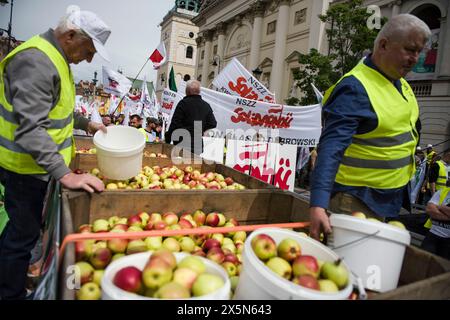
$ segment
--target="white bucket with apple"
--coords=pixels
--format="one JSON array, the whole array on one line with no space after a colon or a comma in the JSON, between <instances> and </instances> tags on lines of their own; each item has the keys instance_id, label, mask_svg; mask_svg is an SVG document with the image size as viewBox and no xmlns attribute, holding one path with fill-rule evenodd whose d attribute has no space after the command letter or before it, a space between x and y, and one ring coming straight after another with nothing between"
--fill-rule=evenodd
<instances>
[{"instance_id":1,"label":"white bucket with apple","mask_svg":"<svg viewBox=\"0 0 450 320\"><path fill-rule=\"evenodd\" d=\"M380 292L385 292L397 288L399 278L403 262L406 246L410 244L411 237L408 231L393 224L384 223L380 221L370 220L342 214L332 214L330 217L330 223L332 227L332 233L328 239L328 246L341 256L347 263L353 272L359 276L362 280L364 287L370 290Z\"/></svg>"},{"instance_id":2,"label":"white bucket with apple","mask_svg":"<svg viewBox=\"0 0 450 320\"><path fill-rule=\"evenodd\" d=\"M194 284L192 291L196 290L200 293L194 293L198 296L193 296L189 298L182 298L190 300L229 300L231 287L229 278L224 268L212 261L202 257L192 256L186 253L176 252L174 255L178 264L186 257L193 257L202 261L204 265L205 269L203 274L207 274L209 278L205 277L206 282ZM150 297L130 292L122 289L114 284L114 280L117 273L127 267L134 267L142 271L148 262L154 251L140 253L134 254L120 258L110 264L106 269L101 283L103 300L158 300L159 298ZM207 287L212 285L211 280L211 275L216 278L220 278L222 285L217 289L207 294L201 295L202 291L212 291ZM180 279L188 281L189 274L183 274ZM156 274L152 281L156 281L161 276ZM129 283L134 280L125 279ZM134 276L131 272L128 277ZM141 276L145 275L142 272ZM175 292L170 293L177 294Z\"/></svg>"},{"instance_id":3,"label":"white bucket with apple","mask_svg":"<svg viewBox=\"0 0 450 320\"><path fill-rule=\"evenodd\" d=\"M233 299L242 300L342 300L346 299L351 295L353 288L352 284L353 280L351 273L344 261L339 264L340 271L344 271L348 278L344 285L339 289L335 286L335 290L325 290L329 280L323 282L324 286L319 289L316 282L316 288L308 287L295 283L287 278L294 280L294 276L301 274L294 271L294 264L301 261L310 260L316 269L315 272L319 273L321 269L320 264L323 263L331 264L339 260L339 256L330 249L319 242L311 238L294 231L278 228L263 228L252 232L246 241L243 253L243 267L237 287ZM252 242L254 238L265 240L260 236L269 235L276 244L276 251L284 240L288 239L300 245L301 254L292 260L292 276L284 277L271 270L268 266L271 262L276 263L280 263L279 267L282 269L284 264L287 269L288 262L284 261L279 253L277 257L271 258L264 262L256 255L252 246ZM263 241L259 247L263 249L266 248ZM314 277L318 278L318 273L311 279L315 282ZM272 268L278 268L275 264ZM307 277L311 278L310 274L305 276Z\"/></svg>"},{"instance_id":4,"label":"white bucket with apple","mask_svg":"<svg viewBox=\"0 0 450 320\"><path fill-rule=\"evenodd\" d=\"M138 174L141 170L142 166L143 152L145 145L145 137L140 131L133 127L125 126L109 126L106 133L99 130L94 136L93 141L96 147L97 153L98 165L101 172L107 178L115 180L126 180Z\"/></svg>"}]
</instances>

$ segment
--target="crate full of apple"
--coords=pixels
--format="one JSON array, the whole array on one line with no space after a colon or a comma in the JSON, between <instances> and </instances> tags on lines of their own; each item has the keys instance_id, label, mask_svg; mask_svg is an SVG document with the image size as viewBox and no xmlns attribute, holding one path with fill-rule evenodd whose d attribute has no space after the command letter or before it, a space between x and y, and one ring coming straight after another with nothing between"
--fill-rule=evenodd
<instances>
[{"instance_id":1,"label":"crate full of apple","mask_svg":"<svg viewBox=\"0 0 450 320\"><path fill-rule=\"evenodd\" d=\"M262 233L254 237L251 241L251 246L255 255L273 272L284 279L289 280L298 285L306 288L323 292L337 292L347 286L349 281L349 274L347 269L341 262L341 260L323 262L312 255L302 254L302 249L300 244L294 239L290 238L286 238L277 244L270 235Z\"/></svg>"},{"instance_id":2,"label":"crate full of apple","mask_svg":"<svg viewBox=\"0 0 450 320\"><path fill-rule=\"evenodd\" d=\"M154 236L141 239L130 239L118 238L105 241L87 240L80 241L75 243L76 266L80 269L82 285L94 291L99 291L104 269L112 262L124 256L142 252L166 249L174 253L181 252L188 253L196 256L205 257L223 267L230 278L233 290L236 286L242 265L242 253L247 235L244 231L224 233L197 234L186 236L174 236L168 237ZM208 229L219 227L233 227L239 225L236 219L232 218L228 219L220 212L211 212L207 214L201 210L197 210L192 214L185 212L179 216L171 211L163 214L154 212L150 214L143 212L127 217L112 216L108 219L97 219L91 224L80 225L78 232L83 233L89 232L98 233L119 233L155 230L176 230L197 228Z\"/></svg>"},{"instance_id":3,"label":"crate full of apple","mask_svg":"<svg viewBox=\"0 0 450 320\"><path fill-rule=\"evenodd\" d=\"M149 257L145 255L145 263L142 269L139 263L144 258L141 254L127 257L128 261L120 261L121 266L110 265L106 271L103 283L103 291L108 298L116 299L120 299L124 297L134 297L130 293L138 296L160 299L189 299L193 297L204 298L212 294L214 298L220 298L221 294L223 299L229 298L229 281L224 271L217 265L210 261L200 257L186 254L174 253L166 249L160 249L151 253ZM222 293L216 294L222 290ZM129 264L133 261L132 265Z\"/></svg>"},{"instance_id":4,"label":"crate full of apple","mask_svg":"<svg viewBox=\"0 0 450 320\"><path fill-rule=\"evenodd\" d=\"M162 168L158 166L148 167L150 166L144 166L141 172L133 178L123 181L112 181L102 175L98 168L91 169L91 173L104 181L107 190L127 189L128 190L138 189L145 190L156 189L179 190L243 190L247 188L241 184L237 183L230 177L224 177L222 174L211 172L202 173L190 166L181 169L175 166L167 167Z\"/></svg>"}]
</instances>

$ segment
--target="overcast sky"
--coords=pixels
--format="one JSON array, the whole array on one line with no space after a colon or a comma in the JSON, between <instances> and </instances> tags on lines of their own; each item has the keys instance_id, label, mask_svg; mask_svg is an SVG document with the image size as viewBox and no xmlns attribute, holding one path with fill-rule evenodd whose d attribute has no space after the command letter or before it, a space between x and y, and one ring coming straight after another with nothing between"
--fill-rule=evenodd
<instances>
[{"instance_id":1,"label":"overcast sky","mask_svg":"<svg viewBox=\"0 0 450 320\"><path fill-rule=\"evenodd\" d=\"M85 62L72 66L76 82L81 79L88 80L93 78L94 71L98 72L97 79L101 79L101 68L103 64L115 70L119 67L123 69L125 75L134 78L152 52L160 42L160 24L163 18L174 5L175 0L14 0L12 27L12 35L19 40L26 40L36 34L44 32L50 27L54 28L65 13L68 6L77 5L83 10L93 11L102 18L112 31L106 45L111 60L109 63L96 55L90 64ZM10 4L0 7L0 28L7 29L10 15ZM138 78L142 80L145 74L148 81L153 81L156 77L156 73L149 62Z\"/></svg>"}]
</instances>

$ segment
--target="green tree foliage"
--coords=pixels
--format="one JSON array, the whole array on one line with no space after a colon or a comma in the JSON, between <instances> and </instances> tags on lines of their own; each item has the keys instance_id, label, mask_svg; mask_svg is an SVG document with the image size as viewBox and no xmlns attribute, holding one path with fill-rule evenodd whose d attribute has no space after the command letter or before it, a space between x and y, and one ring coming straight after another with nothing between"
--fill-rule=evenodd
<instances>
[{"instance_id":1,"label":"green tree foliage","mask_svg":"<svg viewBox=\"0 0 450 320\"><path fill-rule=\"evenodd\" d=\"M367 8L362 6L363 0L350 0L330 6L325 15L319 15L319 19L326 24L326 31L329 47L329 55L323 55L313 48L308 54L302 54L299 56L300 70L294 74L294 79L297 80L297 85L305 95L300 99L290 98L285 101L288 103L292 102L295 104L305 105L317 102L317 100L310 83L314 83L319 90L325 91L341 77L353 68L362 58L365 52L372 49L374 41L379 31L378 29L372 29L367 26L367 22L372 19L373 12L367 10ZM387 21L384 17L380 22L380 27Z\"/></svg>"}]
</instances>

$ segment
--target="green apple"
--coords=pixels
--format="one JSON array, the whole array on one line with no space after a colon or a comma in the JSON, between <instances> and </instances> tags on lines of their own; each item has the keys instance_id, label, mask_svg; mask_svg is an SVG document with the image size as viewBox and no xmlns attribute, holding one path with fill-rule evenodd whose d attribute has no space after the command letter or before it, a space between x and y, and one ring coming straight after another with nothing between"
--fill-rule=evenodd
<instances>
[{"instance_id":1,"label":"green apple","mask_svg":"<svg viewBox=\"0 0 450 320\"><path fill-rule=\"evenodd\" d=\"M162 237L160 236L154 236L150 237L146 237L144 241L147 246L148 250L152 251L159 250L162 246Z\"/></svg>"},{"instance_id":2,"label":"green apple","mask_svg":"<svg viewBox=\"0 0 450 320\"><path fill-rule=\"evenodd\" d=\"M325 279L320 279L322 280L318 280L319 287L320 291L327 292L338 292L339 290L335 283L333 281Z\"/></svg>"},{"instance_id":3,"label":"green apple","mask_svg":"<svg viewBox=\"0 0 450 320\"><path fill-rule=\"evenodd\" d=\"M204 273L198 276L192 287L192 291L193 295L197 297L209 294L216 291L224 286L224 282L222 278L216 275Z\"/></svg>"},{"instance_id":4,"label":"green apple","mask_svg":"<svg viewBox=\"0 0 450 320\"><path fill-rule=\"evenodd\" d=\"M301 248L297 241L293 239L290 238L286 238L281 241L277 247L277 250L278 256L284 259L289 262L290 262L294 260L301 255Z\"/></svg>"},{"instance_id":5,"label":"green apple","mask_svg":"<svg viewBox=\"0 0 450 320\"><path fill-rule=\"evenodd\" d=\"M276 244L272 237L266 234L258 234L252 239L251 244L253 250L256 256L260 259L264 261L276 256L277 254L277 249Z\"/></svg>"},{"instance_id":6,"label":"green apple","mask_svg":"<svg viewBox=\"0 0 450 320\"><path fill-rule=\"evenodd\" d=\"M323 279L327 279L332 281L336 284L338 288L342 289L343 288L347 285L349 279L349 275L347 270L343 264L342 265L341 260L337 260L336 262L325 262L322 267L321 270L321 276Z\"/></svg>"},{"instance_id":7,"label":"green apple","mask_svg":"<svg viewBox=\"0 0 450 320\"><path fill-rule=\"evenodd\" d=\"M146 287L152 289L156 289L171 281L173 273L171 266L166 262L162 259L151 259L144 269L142 276L143 281Z\"/></svg>"},{"instance_id":8,"label":"green apple","mask_svg":"<svg viewBox=\"0 0 450 320\"><path fill-rule=\"evenodd\" d=\"M99 300L101 297L101 291L99 287L96 283L92 282L88 282L83 285L77 293L77 299L80 300Z\"/></svg>"},{"instance_id":9,"label":"green apple","mask_svg":"<svg viewBox=\"0 0 450 320\"><path fill-rule=\"evenodd\" d=\"M279 257L273 257L267 261L266 266L274 272L280 276L284 278L289 280L291 278L292 272L292 268L290 264L285 260Z\"/></svg>"},{"instance_id":10,"label":"green apple","mask_svg":"<svg viewBox=\"0 0 450 320\"><path fill-rule=\"evenodd\" d=\"M391 221L389 221L388 224L395 226L401 229L406 230L406 228L404 224L402 222L393 220Z\"/></svg>"},{"instance_id":11,"label":"green apple","mask_svg":"<svg viewBox=\"0 0 450 320\"><path fill-rule=\"evenodd\" d=\"M196 245L193 239L187 236L183 236L179 241L181 249L181 251L191 253L194 251Z\"/></svg>"},{"instance_id":12,"label":"green apple","mask_svg":"<svg viewBox=\"0 0 450 320\"><path fill-rule=\"evenodd\" d=\"M160 299L185 299L190 298L190 293L188 289L182 285L176 282L171 282L167 283L162 286L155 292L154 297Z\"/></svg>"},{"instance_id":13,"label":"green apple","mask_svg":"<svg viewBox=\"0 0 450 320\"><path fill-rule=\"evenodd\" d=\"M93 274L93 282L96 283L100 288L101 286L101 281L103 277L104 273L104 270L95 270Z\"/></svg>"},{"instance_id":14,"label":"green apple","mask_svg":"<svg viewBox=\"0 0 450 320\"><path fill-rule=\"evenodd\" d=\"M206 271L206 267L202 260L198 257L194 256L188 256L184 258L178 263L178 268L187 268L191 269L197 273L198 275L202 274Z\"/></svg>"},{"instance_id":15,"label":"green apple","mask_svg":"<svg viewBox=\"0 0 450 320\"><path fill-rule=\"evenodd\" d=\"M146 244L143 240L137 239L129 242L127 247L126 254L128 255L136 253L144 252L148 250Z\"/></svg>"},{"instance_id":16,"label":"green apple","mask_svg":"<svg viewBox=\"0 0 450 320\"><path fill-rule=\"evenodd\" d=\"M162 247L169 250L173 252L179 252L181 249L181 247L178 241L174 238L169 237L164 240L162 244Z\"/></svg>"},{"instance_id":17,"label":"green apple","mask_svg":"<svg viewBox=\"0 0 450 320\"><path fill-rule=\"evenodd\" d=\"M189 268L183 267L181 268L177 268L174 272L173 277L173 281L182 285L188 289L190 290L191 289L193 284L198 276L197 272Z\"/></svg>"}]
</instances>

